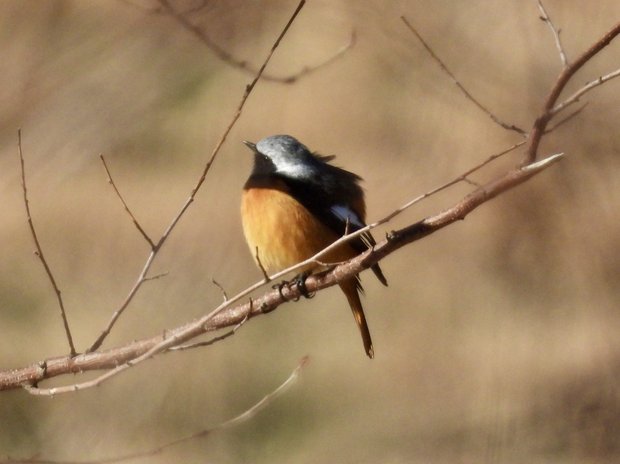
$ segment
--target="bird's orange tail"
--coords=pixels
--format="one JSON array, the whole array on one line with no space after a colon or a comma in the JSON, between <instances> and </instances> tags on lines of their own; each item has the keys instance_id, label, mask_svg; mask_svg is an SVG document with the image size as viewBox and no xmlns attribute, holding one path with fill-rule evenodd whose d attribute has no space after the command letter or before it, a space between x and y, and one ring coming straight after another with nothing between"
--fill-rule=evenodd
<instances>
[{"instance_id":1,"label":"bird's orange tail","mask_svg":"<svg viewBox=\"0 0 620 464\"><path fill-rule=\"evenodd\" d=\"M370 334L359 295L359 292L357 286L357 282L354 278L350 280L344 281L339 284L347 299L353 313L356 322L359 328L362 337L365 350L369 358L374 358L374 351Z\"/></svg>"}]
</instances>

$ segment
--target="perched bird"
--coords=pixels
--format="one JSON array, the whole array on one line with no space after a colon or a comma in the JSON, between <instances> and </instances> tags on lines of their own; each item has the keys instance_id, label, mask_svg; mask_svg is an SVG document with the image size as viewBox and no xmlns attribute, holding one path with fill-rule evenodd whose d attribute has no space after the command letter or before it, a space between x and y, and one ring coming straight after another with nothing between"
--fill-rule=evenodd
<instances>
[{"instance_id":1,"label":"perched bird","mask_svg":"<svg viewBox=\"0 0 620 464\"><path fill-rule=\"evenodd\" d=\"M254 259L268 272L276 272L294 265L311 257L345 234L353 232L365 226L365 209L364 193L359 183L362 179L357 175L328 163L335 157L311 153L307 147L289 135L275 135L262 139L258 143L244 142L253 152L254 158L253 169L243 188L241 214L244 235ZM373 346L359 294L363 290L358 275L339 284L347 299L361 333L366 353L371 359L374 355ZM369 232L345 243L321 258L322 262L334 263L344 261L356 256L376 243ZM371 268L383 285L388 284L379 266L375 263ZM321 266L317 264L310 264L301 271L306 275Z\"/></svg>"}]
</instances>

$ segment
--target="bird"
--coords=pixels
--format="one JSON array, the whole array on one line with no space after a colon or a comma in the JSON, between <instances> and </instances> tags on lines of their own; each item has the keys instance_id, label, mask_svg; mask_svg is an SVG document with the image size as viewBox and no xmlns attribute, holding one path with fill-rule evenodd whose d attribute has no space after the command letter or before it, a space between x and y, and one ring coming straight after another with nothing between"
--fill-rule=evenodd
<instances>
[{"instance_id":1,"label":"bird","mask_svg":"<svg viewBox=\"0 0 620 464\"><path fill-rule=\"evenodd\" d=\"M247 141L242 142L252 151L254 157L252 170L243 188L241 200L241 219L244 236L256 264L265 272L278 272L310 258L344 235L365 227L366 205L360 176L329 163L336 157L311 152L306 146L290 135L272 135L254 143ZM339 283L351 309L360 332L366 354L370 358L374 358L374 348L360 298L363 289L358 275ZM321 262L336 263L353 258L376 244L370 232L366 232L329 252L321 258ZM311 263L301 269L299 278L303 279L313 272L323 267L317 263ZM378 264L374 264L371 269L382 284L387 286L387 280Z\"/></svg>"}]
</instances>

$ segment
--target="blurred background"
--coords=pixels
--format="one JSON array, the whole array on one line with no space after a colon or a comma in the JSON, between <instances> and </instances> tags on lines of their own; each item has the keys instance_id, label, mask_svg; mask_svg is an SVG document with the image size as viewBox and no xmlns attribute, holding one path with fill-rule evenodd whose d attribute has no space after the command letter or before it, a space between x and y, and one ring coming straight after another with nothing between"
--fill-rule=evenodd
<instances>
[{"instance_id":1,"label":"blurred background","mask_svg":"<svg viewBox=\"0 0 620 464\"><path fill-rule=\"evenodd\" d=\"M616 462L620 459L620 285L620 182L620 79L590 93L584 113L545 138L540 154L566 152L566 159L520 187L484 205L465 220L393 254L382 262L389 289L364 273L366 311L375 344L376 359L368 360L342 293L333 289L249 322L235 336L209 348L161 356L97 388L53 398L35 398L19 390L0 394L0 455L77 461L104 458L145 450L227 420L245 410L283 381L304 354L312 358L299 383L249 422L133 462L295 463ZM78 351L91 344L133 284L149 252L108 184L98 156L104 153L119 189L149 234L158 238L187 198L215 144L232 117L251 75L226 63L169 15L158 13L156 0L1 0L0 9L0 195L3 213L0 220L0 368L18 367L68 351L54 294L34 251L21 196L16 131L21 127L31 209L44 251L61 287ZM152 273L169 272L168 276L145 285L103 346L108 348L182 324L209 311L222 299L212 277L233 294L260 279L242 236L239 215L240 190L251 168L251 157L241 142L286 132L365 178L369 220L376 220L411 198L445 182L519 140L519 135L501 129L462 96L399 19L404 14L469 90L501 118L528 130L562 66L552 37L533 0L383 1L311 0L305 7L266 69L267 75L285 77L323 62L347 45L354 30L357 41L340 59L292 83L259 82L196 199L159 256ZM169 0L221 48L257 69L298 2L292 1L205 1ZM545 5L561 34L569 59L574 58L620 19L619 1L546 0ZM375 235L399 227L453 204L473 187L461 184L416 206ZM620 66L619 38L576 76L568 91ZM478 183L519 162L522 152L515 152L473 176ZM47 385L79 381L85 377L66 377Z\"/></svg>"}]
</instances>

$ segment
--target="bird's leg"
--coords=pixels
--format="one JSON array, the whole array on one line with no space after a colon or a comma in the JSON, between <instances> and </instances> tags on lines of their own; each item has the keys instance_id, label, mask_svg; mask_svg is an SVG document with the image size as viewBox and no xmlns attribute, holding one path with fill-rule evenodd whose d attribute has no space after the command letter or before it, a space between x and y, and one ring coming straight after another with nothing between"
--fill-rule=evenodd
<instances>
[{"instance_id":1,"label":"bird's leg","mask_svg":"<svg viewBox=\"0 0 620 464\"><path fill-rule=\"evenodd\" d=\"M292 300L295 301L299 301L300 297L302 296L308 299L313 298L315 294L308 291L306 287L305 282L307 278L311 273L310 271L306 271L296 275L291 281L284 280L277 284L272 285L272 289L277 289L281 297L285 300L287 299L283 292L283 288L286 287L288 288L295 287L299 290L301 296Z\"/></svg>"},{"instance_id":2,"label":"bird's leg","mask_svg":"<svg viewBox=\"0 0 620 464\"><path fill-rule=\"evenodd\" d=\"M293 279L291 283L295 285L299 291L301 295L308 299L315 297L315 293L310 293L307 289L305 282L307 278L311 273L310 271L306 271L299 274ZM298 297L295 301L296 301L300 298Z\"/></svg>"},{"instance_id":3,"label":"bird's leg","mask_svg":"<svg viewBox=\"0 0 620 464\"><path fill-rule=\"evenodd\" d=\"M291 282L284 280L283 281L277 284L272 285L272 289L277 289L281 298L284 300L286 300L287 299L283 293L282 289L285 287L287 287L291 284L289 283Z\"/></svg>"}]
</instances>

